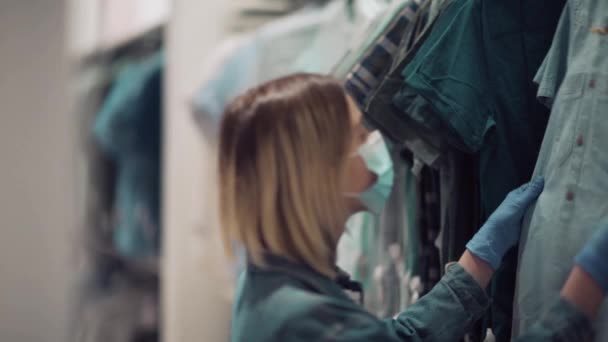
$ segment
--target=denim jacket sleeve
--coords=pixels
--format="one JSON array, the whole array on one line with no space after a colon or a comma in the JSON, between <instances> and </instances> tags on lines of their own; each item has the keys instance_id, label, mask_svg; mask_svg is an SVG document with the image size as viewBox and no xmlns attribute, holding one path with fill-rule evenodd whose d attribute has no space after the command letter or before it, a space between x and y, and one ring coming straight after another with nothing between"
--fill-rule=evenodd
<instances>
[{"instance_id":1,"label":"denim jacket sleeve","mask_svg":"<svg viewBox=\"0 0 608 342\"><path fill-rule=\"evenodd\" d=\"M320 303L298 317L294 317L284 324L278 337L280 341L312 341L355 342L371 341L434 342L459 340L485 312L490 302L485 292L459 264L455 264L429 293L405 311L392 319L380 320L361 309L355 310L353 306L338 302L330 302ZM591 323L569 303L561 300L525 335L520 338L516 342L550 342L587 341L592 332Z\"/></svg>"},{"instance_id":2,"label":"denim jacket sleeve","mask_svg":"<svg viewBox=\"0 0 608 342\"><path fill-rule=\"evenodd\" d=\"M460 339L484 313L489 305L489 300L485 292L467 272L458 264L454 264L436 286L425 296L391 321L391 328L401 341L450 341Z\"/></svg>"},{"instance_id":3,"label":"denim jacket sleeve","mask_svg":"<svg viewBox=\"0 0 608 342\"><path fill-rule=\"evenodd\" d=\"M483 315L489 303L485 293L465 270L460 265L455 264L442 280L428 295L424 297L416 304L398 316L392 324L398 335L403 336L400 341L450 341L461 337L470 329L472 324ZM594 336L592 324L588 318L570 303L560 298L556 302L527 333L516 340L518 342L554 342L593 341ZM418 338L407 338L408 334L415 334Z\"/></svg>"},{"instance_id":4,"label":"denim jacket sleeve","mask_svg":"<svg viewBox=\"0 0 608 342\"><path fill-rule=\"evenodd\" d=\"M354 310L349 306L334 302L316 306L304 315L285 323L280 335L280 341L332 341L336 342L377 341L403 341L407 342L434 341L453 341L463 336L475 321L481 317L489 305L489 301L484 291L460 265L456 264L451 268L437 285L426 295L408 309L392 319L379 320L363 310Z\"/></svg>"}]
</instances>

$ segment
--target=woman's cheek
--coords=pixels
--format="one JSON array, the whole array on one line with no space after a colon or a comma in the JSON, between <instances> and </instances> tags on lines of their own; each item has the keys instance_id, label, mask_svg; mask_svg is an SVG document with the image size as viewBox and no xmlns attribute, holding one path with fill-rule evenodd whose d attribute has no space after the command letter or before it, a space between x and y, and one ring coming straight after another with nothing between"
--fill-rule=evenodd
<instances>
[{"instance_id":1,"label":"woman's cheek","mask_svg":"<svg viewBox=\"0 0 608 342\"><path fill-rule=\"evenodd\" d=\"M360 193L371 187L376 180L377 176L368 169L362 157L357 155L349 159L347 166L347 175L345 181L344 188L344 192L353 194Z\"/></svg>"}]
</instances>

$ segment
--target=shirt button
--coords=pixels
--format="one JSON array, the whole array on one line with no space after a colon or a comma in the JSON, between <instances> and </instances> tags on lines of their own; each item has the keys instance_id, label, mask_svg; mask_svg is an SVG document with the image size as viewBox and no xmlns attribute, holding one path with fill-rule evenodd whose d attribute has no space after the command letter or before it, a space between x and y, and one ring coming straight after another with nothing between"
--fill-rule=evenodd
<instances>
[{"instance_id":1,"label":"shirt button","mask_svg":"<svg viewBox=\"0 0 608 342\"><path fill-rule=\"evenodd\" d=\"M566 199L569 201L573 201L574 197L574 193L572 191L568 191L566 195Z\"/></svg>"},{"instance_id":2,"label":"shirt button","mask_svg":"<svg viewBox=\"0 0 608 342\"><path fill-rule=\"evenodd\" d=\"M577 138L576 143L578 146L582 146L584 143L584 139L582 135L579 135Z\"/></svg>"},{"instance_id":3,"label":"shirt button","mask_svg":"<svg viewBox=\"0 0 608 342\"><path fill-rule=\"evenodd\" d=\"M596 80L593 79L589 81L589 88L593 88L592 89L596 87Z\"/></svg>"},{"instance_id":4,"label":"shirt button","mask_svg":"<svg viewBox=\"0 0 608 342\"><path fill-rule=\"evenodd\" d=\"M597 34L604 35L608 34L608 27L591 27L590 30L590 32Z\"/></svg>"}]
</instances>

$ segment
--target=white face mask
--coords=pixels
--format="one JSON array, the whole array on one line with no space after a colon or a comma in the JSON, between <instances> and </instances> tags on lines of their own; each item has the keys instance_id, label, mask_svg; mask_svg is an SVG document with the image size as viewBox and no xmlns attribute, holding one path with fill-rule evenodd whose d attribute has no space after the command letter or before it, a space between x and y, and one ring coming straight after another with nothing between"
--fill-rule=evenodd
<instances>
[{"instance_id":1,"label":"white face mask","mask_svg":"<svg viewBox=\"0 0 608 342\"><path fill-rule=\"evenodd\" d=\"M380 133L377 131L370 134L368 141L361 146L358 151L358 155L361 156L369 170L377 175L377 179L374 184L359 194L345 194L350 197L357 197L366 208L373 214L380 215L388 198L390 195L393 187L394 175L392 160L385 142Z\"/></svg>"}]
</instances>

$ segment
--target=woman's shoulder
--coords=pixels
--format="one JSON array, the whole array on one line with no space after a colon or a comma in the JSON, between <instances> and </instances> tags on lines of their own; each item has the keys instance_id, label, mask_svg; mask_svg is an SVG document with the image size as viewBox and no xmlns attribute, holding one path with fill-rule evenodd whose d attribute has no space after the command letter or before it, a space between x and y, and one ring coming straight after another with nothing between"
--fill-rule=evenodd
<instances>
[{"instance_id":1,"label":"woman's shoulder","mask_svg":"<svg viewBox=\"0 0 608 342\"><path fill-rule=\"evenodd\" d=\"M245 272L241 277L233 306L233 312L231 332L232 341L274 341L287 322L291 322L298 318L304 317L316 307L325 305L330 299L322 295L306 289L287 277L279 275L257 274L253 275Z\"/></svg>"},{"instance_id":2,"label":"woman's shoulder","mask_svg":"<svg viewBox=\"0 0 608 342\"><path fill-rule=\"evenodd\" d=\"M242 312L255 313L255 319L269 319L274 322L277 322L301 315L308 312L316 307L331 304L336 301L332 297L315 291L309 288L297 280L287 275L278 273L258 273L244 272L239 281L238 292L236 298L234 315Z\"/></svg>"},{"instance_id":3,"label":"woman's shoulder","mask_svg":"<svg viewBox=\"0 0 608 342\"><path fill-rule=\"evenodd\" d=\"M279 341L286 332L293 332L302 329L309 334L323 334L342 325L346 320L373 321L373 317L355 305L340 298L317 292L290 278L280 275L246 276L242 280L241 289L234 306L232 332L234 341L241 341L237 336L247 337L246 341Z\"/></svg>"}]
</instances>

